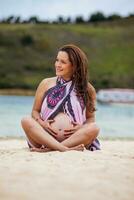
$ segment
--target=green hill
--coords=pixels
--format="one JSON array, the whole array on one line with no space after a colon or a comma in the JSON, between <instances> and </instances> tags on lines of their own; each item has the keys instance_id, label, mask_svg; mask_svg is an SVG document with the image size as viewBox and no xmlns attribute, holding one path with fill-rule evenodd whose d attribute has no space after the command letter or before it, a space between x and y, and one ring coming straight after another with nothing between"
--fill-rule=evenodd
<instances>
[{"instance_id":1,"label":"green hill","mask_svg":"<svg viewBox=\"0 0 134 200\"><path fill-rule=\"evenodd\" d=\"M85 51L89 59L89 76L91 81L95 85L96 89L103 88L119 87L124 88L133 88L134 72L134 18L129 18L131 19L120 20L116 22L103 23L99 24L82 24L84 25L68 24L64 25L60 24L0 24L0 88L12 88L35 89L40 81L46 77L54 76L54 61L57 50L60 46L68 43L72 43L77 45Z\"/></svg>"}]
</instances>

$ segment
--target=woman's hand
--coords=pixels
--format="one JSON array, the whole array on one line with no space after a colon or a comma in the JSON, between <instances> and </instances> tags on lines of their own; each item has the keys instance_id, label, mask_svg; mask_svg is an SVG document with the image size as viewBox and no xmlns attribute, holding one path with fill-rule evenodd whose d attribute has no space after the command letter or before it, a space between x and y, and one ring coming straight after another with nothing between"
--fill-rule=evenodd
<instances>
[{"instance_id":1,"label":"woman's hand","mask_svg":"<svg viewBox=\"0 0 134 200\"><path fill-rule=\"evenodd\" d=\"M53 136L53 137L57 138L58 133L56 129L52 128L51 123L55 122L53 121L55 120L45 120L47 121L42 121L42 124L41 124L43 128L47 131L49 131L47 132Z\"/></svg>"},{"instance_id":2,"label":"woman's hand","mask_svg":"<svg viewBox=\"0 0 134 200\"><path fill-rule=\"evenodd\" d=\"M82 125L81 125L76 122L71 122L73 125L73 127L69 129L65 129L64 132L64 136L67 138L71 136L73 134L78 130L80 129Z\"/></svg>"}]
</instances>

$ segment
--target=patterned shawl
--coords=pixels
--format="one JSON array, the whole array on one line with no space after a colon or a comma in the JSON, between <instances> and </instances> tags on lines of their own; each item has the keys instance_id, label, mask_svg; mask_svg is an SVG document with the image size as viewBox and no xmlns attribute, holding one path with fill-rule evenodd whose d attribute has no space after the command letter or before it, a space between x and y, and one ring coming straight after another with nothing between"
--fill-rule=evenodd
<instances>
[{"instance_id":1,"label":"patterned shawl","mask_svg":"<svg viewBox=\"0 0 134 200\"><path fill-rule=\"evenodd\" d=\"M76 122L82 125L86 120L86 108L84 104L83 98L77 96L75 91L75 87L72 81L73 80L67 81L60 77L57 77L56 85L48 90L45 94L44 98L42 103L41 112L40 114L43 120L53 119L59 112L63 112L67 114L69 116L70 120L71 121ZM94 150L100 149L100 145L98 140L96 139L95 139L92 144L87 149Z\"/></svg>"}]
</instances>

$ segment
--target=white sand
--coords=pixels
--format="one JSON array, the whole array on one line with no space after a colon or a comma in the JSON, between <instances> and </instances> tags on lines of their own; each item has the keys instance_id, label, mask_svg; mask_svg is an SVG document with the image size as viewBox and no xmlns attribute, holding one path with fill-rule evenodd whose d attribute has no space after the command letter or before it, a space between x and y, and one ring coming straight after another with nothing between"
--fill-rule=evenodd
<instances>
[{"instance_id":1,"label":"white sand","mask_svg":"<svg viewBox=\"0 0 134 200\"><path fill-rule=\"evenodd\" d=\"M86 150L83 152L72 151L63 153L59 152L40 153L34 152L29 152L25 140L10 139L0 140L0 200L35 200L39 199L48 200L110 200L132 200L134 197L134 141L101 141L102 145L102 151L90 152Z\"/></svg>"}]
</instances>

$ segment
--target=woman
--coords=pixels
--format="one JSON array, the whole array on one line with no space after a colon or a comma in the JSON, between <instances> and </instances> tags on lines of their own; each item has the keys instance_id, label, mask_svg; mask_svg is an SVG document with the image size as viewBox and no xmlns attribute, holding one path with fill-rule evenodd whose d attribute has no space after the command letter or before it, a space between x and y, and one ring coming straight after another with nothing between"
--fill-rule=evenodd
<instances>
[{"instance_id":1,"label":"woman","mask_svg":"<svg viewBox=\"0 0 134 200\"><path fill-rule=\"evenodd\" d=\"M23 118L21 122L24 130L26 134L28 140L28 144L31 150L35 151L44 152L54 150L62 151L75 150L83 150L85 147L90 150L95 150L100 149L100 144L96 137L98 137L99 129L95 122L95 109L96 93L94 87L88 82L87 77L87 66L88 64L86 56L82 50L78 47L74 45L70 44L64 46L59 49L55 63L56 77L49 78L45 79L40 83L38 87L35 95L35 99L32 111L32 116Z\"/></svg>"}]
</instances>

